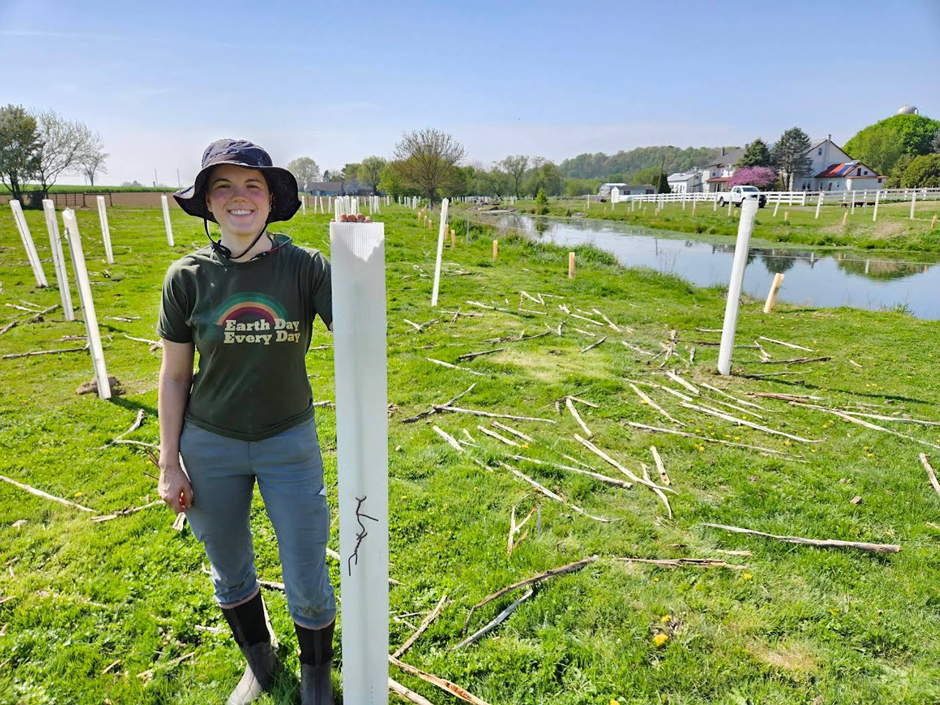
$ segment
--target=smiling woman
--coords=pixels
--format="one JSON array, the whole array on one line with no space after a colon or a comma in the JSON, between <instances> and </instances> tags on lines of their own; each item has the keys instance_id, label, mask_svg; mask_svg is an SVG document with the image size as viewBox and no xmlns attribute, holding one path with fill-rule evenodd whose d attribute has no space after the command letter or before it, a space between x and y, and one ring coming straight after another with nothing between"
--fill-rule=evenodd
<instances>
[{"instance_id":1,"label":"smiling woman","mask_svg":"<svg viewBox=\"0 0 940 705\"><path fill-rule=\"evenodd\" d=\"M332 321L330 264L320 252L295 246L287 236L267 232L269 223L292 218L299 206L296 180L288 171L274 166L268 153L247 141L219 140L207 148L195 184L174 196L184 211L205 221L207 237L209 219L220 224L221 239L171 264L165 279L158 331L165 344L159 387L161 498L177 512L185 511L195 537L203 543L210 562L215 596L249 665L227 705L243 705L256 701L273 683L278 664L266 622L255 567L249 516L256 479L276 534L286 592L301 651L301 704L332 704L331 669L335 599L325 562L330 519L315 423L312 394L304 363L316 315L330 328ZM193 376L194 352L199 350L199 369Z\"/></svg>"}]
</instances>

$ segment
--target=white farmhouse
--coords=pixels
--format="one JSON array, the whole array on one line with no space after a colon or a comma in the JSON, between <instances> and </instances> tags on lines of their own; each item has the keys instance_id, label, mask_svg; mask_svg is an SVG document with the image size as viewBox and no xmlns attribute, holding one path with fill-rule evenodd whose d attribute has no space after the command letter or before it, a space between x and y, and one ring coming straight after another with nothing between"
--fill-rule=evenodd
<instances>
[{"instance_id":1,"label":"white farmhouse","mask_svg":"<svg viewBox=\"0 0 940 705\"><path fill-rule=\"evenodd\" d=\"M698 168L694 168L687 172L681 172L670 175L667 179L671 192L676 193L696 193L702 191L702 173Z\"/></svg>"},{"instance_id":2,"label":"white farmhouse","mask_svg":"<svg viewBox=\"0 0 940 705\"><path fill-rule=\"evenodd\" d=\"M794 180L794 191L837 191L866 189L870 190L883 188L887 177L882 176L866 165L853 159L840 147L834 143L830 135L825 138L811 140L809 148L806 153L810 160L810 167L807 174ZM729 190L728 184L736 169L736 164L743 157L746 147L726 152L722 148L722 154L712 162L700 167L702 190L707 193L712 193Z\"/></svg>"}]
</instances>

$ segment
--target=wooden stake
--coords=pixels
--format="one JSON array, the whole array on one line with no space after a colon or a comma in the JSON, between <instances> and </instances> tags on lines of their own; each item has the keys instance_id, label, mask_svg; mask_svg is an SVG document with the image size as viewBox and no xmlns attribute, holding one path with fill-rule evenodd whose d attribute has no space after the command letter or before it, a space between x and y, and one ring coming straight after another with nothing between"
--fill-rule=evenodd
<instances>
[{"instance_id":1,"label":"wooden stake","mask_svg":"<svg viewBox=\"0 0 940 705\"><path fill-rule=\"evenodd\" d=\"M788 215L789 215L788 211L785 211L784 214L784 222L788 222Z\"/></svg>"},{"instance_id":2,"label":"wooden stake","mask_svg":"<svg viewBox=\"0 0 940 705\"><path fill-rule=\"evenodd\" d=\"M661 457L656 447L651 445L650 449L661 478L662 483L667 486L671 484L671 482L666 471Z\"/></svg>"},{"instance_id":3,"label":"wooden stake","mask_svg":"<svg viewBox=\"0 0 940 705\"><path fill-rule=\"evenodd\" d=\"M766 314L771 313L776 301L777 295L784 279L784 273L776 273L767 297L763 311Z\"/></svg>"},{"instance_id":4,"label":"wooden stake","mask_svg":"<svg viewBox=\"0 0 940 705\"><path fill-rule=\"evenodd\" d=\"M861 550L883 553L898 553L901 549L900 545L866 543L862 542L852 542L837 540L818 540L792 536L781 536L733 526L708 523L704 523L703 526L720 529L732 532L760 536L790 543L810 545L820 547L855 548Z\"/></svg>"},{"instance_id":5,"label":"wooden stake","mask_svg":"<svg viewBox=\"0 0 940 705\"><path fill-rule=\"evenodd\" d=\"M493 262L497 261L498 255L498 240L494 238L492 248L493 246Z\"/></svg>"},{"instance_id":6,"label":"wooden stake","mask_svg":"<svg viewBox=\"0 0 940 705\"><path fill-rule=\"evenodd\" d=\"M568 252L568 276L571 281L575 279L575 252Z\"/></svg>"},{"instance_id":7,"label":"wooden stake","mask_svg":"<svg viewBox=\"0 0 940 705\"><path fill-rule=\"evenodd\" d=\"M844 214L843 218L842 223L843 228L845 228L847 224L847 220L849 215L849 213L847 210Z\"/></svg>"}]
</instances>

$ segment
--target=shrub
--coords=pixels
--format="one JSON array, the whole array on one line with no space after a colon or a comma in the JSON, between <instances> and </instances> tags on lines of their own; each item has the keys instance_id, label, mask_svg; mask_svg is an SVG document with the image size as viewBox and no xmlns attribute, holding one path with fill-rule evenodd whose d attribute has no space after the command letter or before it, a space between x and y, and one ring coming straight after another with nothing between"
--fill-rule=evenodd
<instances>
[{"instance_id":1,"label":"shrub","mask_svg":"<svg viewBox=\"0 0 940 705\"><path fill-rule=\"evenodd\" d=\"M940 154L930 154L922 156L915 157L904 171L901 177L901 188L931 188L940 187Z\"/></svg>"}]
</instances>

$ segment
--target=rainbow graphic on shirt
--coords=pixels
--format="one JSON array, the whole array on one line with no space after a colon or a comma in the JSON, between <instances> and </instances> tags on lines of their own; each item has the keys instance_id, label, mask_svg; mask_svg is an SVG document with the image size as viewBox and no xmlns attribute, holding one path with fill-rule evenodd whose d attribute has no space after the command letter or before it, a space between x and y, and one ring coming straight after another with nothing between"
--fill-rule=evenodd
<instances>
[{"instance_id":1,"label":"rainbow graphic on shirt","mask_svg":"<svg viewBox=\"0 0 940 705\"><path fill-rule=\"evenodd\" d=\"M274 326L276 319L287 320L286 311L280 302L267 295L255 292L249 292L231 297L218 309L220 312L215 322L216 325L225 326L227 320L234 320L239 321L246 318L255 319L266 319L270 325Z\"/></svg>"},{"instance_id":2,"label":"rainbow graphic on shirt","mask_svg":"<svg viewBox=\"0 0 940 705\"><path fill-rule=\"evenodd\" d=\"M280 302L269 296L254 291L230 297L217 309L218 314L215 318L215 324L219 328L223 344L242 345L270 345L274 343L300 343L302 336L299 320L288 320L286 309Z\"/></svg>"}]
</instances>

